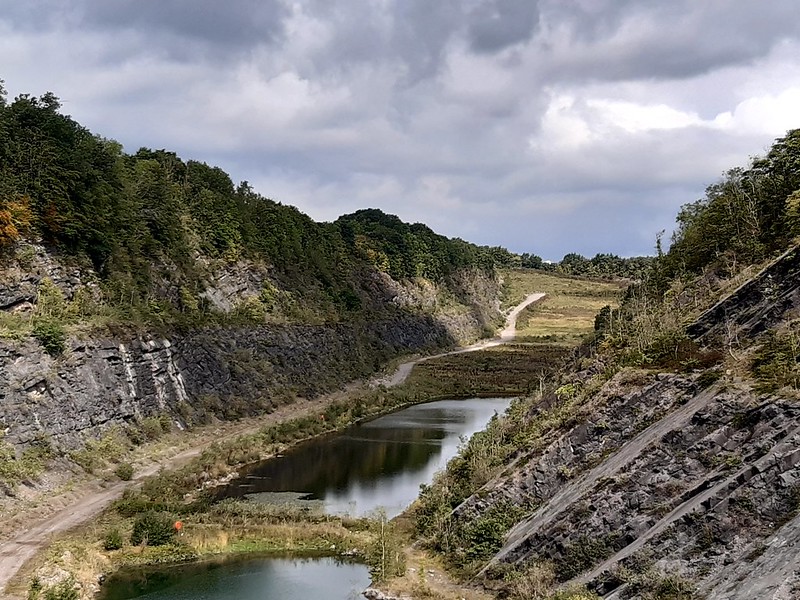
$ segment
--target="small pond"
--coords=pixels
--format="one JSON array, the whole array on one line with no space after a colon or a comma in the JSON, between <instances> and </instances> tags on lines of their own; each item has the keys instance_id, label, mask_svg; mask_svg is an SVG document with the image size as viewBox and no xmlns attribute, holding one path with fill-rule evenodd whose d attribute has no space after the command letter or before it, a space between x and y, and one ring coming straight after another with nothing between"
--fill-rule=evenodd
<instances>
[{"instance_id":1,"label":"small pond","mask_svg":"<svg viewBox=\"0 0 800 600\"><path fill-rule=\"evenodd\" d=\"M284 558L247 556L188 564L142 568L121 571L112 575L102 588L99 600L127 600L132 598L155 600L304 600L315 599L347 600L361 598L361 592L371 583L367 566L345 562L332 558Z\"/></svg>"}]
</instances>

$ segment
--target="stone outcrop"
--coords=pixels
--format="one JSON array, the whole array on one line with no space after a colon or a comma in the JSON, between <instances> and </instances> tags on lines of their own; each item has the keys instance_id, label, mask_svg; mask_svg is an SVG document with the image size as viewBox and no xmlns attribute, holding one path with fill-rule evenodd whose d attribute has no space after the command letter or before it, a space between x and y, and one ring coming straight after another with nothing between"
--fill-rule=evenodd
<instances>
[{"instance_id":1,"label":"stone outcrop","mask_svg":"<svg viewBox=\"0 0 800 600\"><path fill-rule=\"evenodd\" d=\"M15 260L9 260L6 256L0 263L0 312L23 312L30 311L36 303L40 284L46 279L50 280L61 292L68 299L72 298L77 290L83 287L90 289L96 288L97 278L91 269L84 265L57 259L42 246L37 244L21 244L17 250Z\"/></svg>"},{"instance_id":2,"label":"stone outcrop","mask_svg":"<svg viewBox=\"0 0 800 600\"><path fill-rule=\"evenodd\" d=\"M141 338L73 340L64 356L57 358L48 357L34 341L21 344L0 342L0 424L6 441L22 447L43 436L60 449L76 448L86 437L95 437L109 426L131 424L149 416L169 416L178 427L214 416L223 418L244 416L270 410L295 395L312 397L337 388L345 382L369 375L398 353L422 351L454 343L446 330L433 319L400 314L394 318L357 325L316 326L280 325L238 329L207 329L165 338Z\"/></svg>"},{"instance_id":3,"label":"stone outcrop","mask_svg":"<svg viewBox=\"0 0 800 600\"><path fill-rule=\"evenodd\" d=\"M621 594L616 569L646 560L663 573L678 574L693 582L710 598L782 598L778 595L752 595L752 590L780 590L791 582L800 553L800 547L784 542L798 536L796 514L800 506L800 408L793 402L754 393L749 387L725 382L703 390L688 377L661 374L636 391L617 393L620 384L612 379L591 405L592 417L556 439L535 455L519 457L513 468L462 504L455 513L460 518L475 518L504 502L533 507L530 513L510 531L492 563L526 564L545 560L552 561L563 582L585 583L603 595L620 593L620 598L638 598L633 589ZM774 575L783 568L786 578Z\"/></svg>"},{"instance_id":4,"label":"stone outcrop","mask_svg":"<svg viewBox=\"0 0 800 600\"><path fill-rule=\"evenodd\" d=\"M708 342L718 340L733 332L736 336L744 338L753 338L779 323L789 311L800 307L800 246L791 249L705 312L686 330L692 338Z\"/></svg>"}]
</instances>

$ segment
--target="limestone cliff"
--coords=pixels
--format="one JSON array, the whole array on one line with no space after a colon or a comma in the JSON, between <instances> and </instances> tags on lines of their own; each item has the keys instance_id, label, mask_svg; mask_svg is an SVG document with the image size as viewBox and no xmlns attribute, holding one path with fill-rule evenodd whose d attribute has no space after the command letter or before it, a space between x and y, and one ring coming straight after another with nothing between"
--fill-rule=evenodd
<instances>
[{"instance_id":1,"label":"limestone cliff","mask_svg":"<svg viewBox=\"0 0 800 600\"><path fill-rule=\"evenodd\" d=\"M312 397L338 388L348 381L368 377L392 358L404 353L423 352L481 336L499 316L499 283L494 276L473 272L459 273L448 287L421 279L397 283L384 273L372 272L363 282L369 312L332 323L269 322L269 318L243 324L145 328L80 328L68 337L64 353L51 357L24 328L10 329L0 341L0 425L4 440L20 449L44 438L58 451L74 450L114 425L135 425L146 417L168 418L179 428L213 418L233 418L262 413L297 397ZM7 262L0 278L0 310L7 323L24 322L37 310L43 284L57 290L67 304L82 293L91 296L99 279L89 267L63 260L39 246L26 246L25 261ZM220 262L208 270L207 284L200 294L210 299L216 311L229 312L258 295L270 279L269 268L242 260L232 264Z\"/></svg>"}]
</instances>

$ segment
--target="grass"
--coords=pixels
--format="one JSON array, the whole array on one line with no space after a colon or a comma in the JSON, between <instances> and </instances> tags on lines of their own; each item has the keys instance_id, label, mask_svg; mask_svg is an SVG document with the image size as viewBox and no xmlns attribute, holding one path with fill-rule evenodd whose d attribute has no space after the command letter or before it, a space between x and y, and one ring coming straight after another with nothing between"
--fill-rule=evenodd
<instances>
[{"instance_id":1,"label":"grass","mask_svg":"<svg viewBox=\"0 0 800 600\"><path fill-rule=\"evenodd\" d=\"M502 272L505 283L502 306L507 309L519 303L530 292L543 292L547 297L524 311L517 320L517 340L521 342L546 342L571 346L580 342L583 337L593 331L595 315L605 306L618 307L623 287L622 283L568 277L527 269L516 269Z\"/></svg>"},{"instance_id":2,"label":"grass","mask_svg":"<svg viewBox=\"0 0 800 600\"><path fill-rule=\"evenodd\" d=\"M594 330L594 319L598 311L606 305L617 307L622 289L617 283L560 276L528 269L504 270L503 308L507 309L518 304L531 292L545 292L546 298L522 312L517 322L517 342L474 352L451 355L422 362L416 365L408 380L408 386L427 391L435 397L456 397L530 394L542 388L543 382L562 362L562 358L588 334Z\"/></svg>"},{"instance_id":3,"label":"grass","mask_svg":"<svg viewBox=\"0 0 800 600\"><path fill-rule=\"evenodd\" d=\"M543 343L535 345L510 344L467 353L451 355L422 362L416 365L406 383L417 389L425 389L433 397L450 397L514 396L532 393L541 387L543 381L561 361L568 350L564 345Z\"/></svg>"}]
</instances>

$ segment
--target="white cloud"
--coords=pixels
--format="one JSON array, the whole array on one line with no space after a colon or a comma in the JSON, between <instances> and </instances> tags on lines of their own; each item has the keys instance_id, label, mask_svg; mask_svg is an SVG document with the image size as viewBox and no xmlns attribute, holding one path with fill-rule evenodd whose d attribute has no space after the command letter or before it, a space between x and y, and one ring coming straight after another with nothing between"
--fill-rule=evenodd
<instances>
[{"instance_id":1,"label":"white cloud","mask_svg":"<svg viewBox=\"0 0 800 600\"><path fill-rule=\"evenodd\" d=\"M790 129L800 127L800 85L784 90L775 96L771 94L753 97L739 102L733 110L720 113L714 120L714 124L720 128L738 134L771 135L777 135Z\"/></svg>"},{"instance_id":2,"label":"white cloud","mask_svg":"<svg viewBox=\"0 0 800 600\"><path fill-rule=\"evenodd\" d=\"M688 113L663 104L651 105L643 105L627 101L603 99L588 99L586 105L597 112L598 121L606 125L617 127L628 133L636 133L667 129L677 129L702 124L701 119L695 114Z\"/></svg>"}]
</instances>

